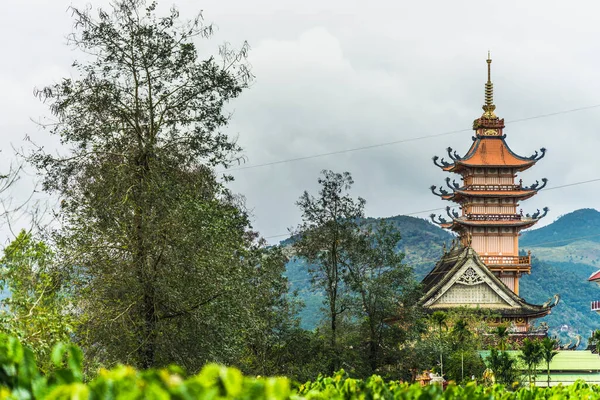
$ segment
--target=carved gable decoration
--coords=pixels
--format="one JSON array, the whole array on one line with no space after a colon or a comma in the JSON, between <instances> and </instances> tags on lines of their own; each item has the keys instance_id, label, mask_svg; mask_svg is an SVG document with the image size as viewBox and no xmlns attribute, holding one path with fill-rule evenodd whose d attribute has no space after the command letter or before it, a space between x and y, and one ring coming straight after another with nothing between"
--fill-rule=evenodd
<instances>
[{"instance_id":1,"label":"carved gable decoration","mask_svg":"<svg viewBox=\"0 0 600 400\"><path fill-rule=\"evenodd\" d=\"M459 278L458 277L457 283L467 285L474 285L485 282L484 281L483 279L472 267L468 267Z\"/></svg>"},{"instance_id":2,"label":"carved gable decoration","mask_svg":"<svg viewBox=\"0 0 600 400\"><path fill-rule=\"evenodd\" d=\"M502 308L502 309L520 307L510 296L506 291L511 289L501 287L483 268L487 268L475 262L473 258L470 258L459 268L454 272L452 278L445 283L437 292L424 303L424 306L430 308L443 307L441 308L464 306L469 307Z\"/></svg>"}]
</instances>

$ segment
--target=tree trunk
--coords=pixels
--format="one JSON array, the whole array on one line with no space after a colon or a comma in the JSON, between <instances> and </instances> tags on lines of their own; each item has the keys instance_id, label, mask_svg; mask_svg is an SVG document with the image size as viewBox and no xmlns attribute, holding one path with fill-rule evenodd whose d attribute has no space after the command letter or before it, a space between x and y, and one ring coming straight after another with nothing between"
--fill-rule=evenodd
<instances>
[{"instance_id":1,"label":"tree trunk","mask_svg":"<svg viewBox=\"0 0 600 400\"><path fill-rule=\"evenodd\" d=\"M139 363L141 368L146 369L153 367L155 360L157 329L157 322L158 320L155 305L155 292L154 271L151 271L148 251L146 243L146 233L144 213L150 206L145 202L146 196L144 192L145 188L145 182L150 169L148 158L143 152L136 161L137 166L138 182L134 204L135 244L136 248L135 263L140 286L142 290L142 317L141 326L138 331L138 338L140 345L137 351Z\"/></svg>"},{"instance_id":2,"label":"tree trunk","mask_svg":"<svg viewBox=\"0 0 600 400\"><path fill-rule=\"evenodd\" d=\"M374 337L372 337L369 344L369 363L372 375L375 372L378 366L378 349L377 342Z\"/></svg>"},{"instance_id":3,"label":"tree trunk","mask_svg":"<svg viewBox=\"0 0 600 400\"><path fill-rule=\"evenodd\" d=\"M330 373L333 374L339 368L338 361L339 356L337 349L337 317L338 313L337 309L338 281L339 277L338 272L337 243L337 231L334 235L334 239L331 245L331 257L330 286L330 302L331 324L331 340L330 344L331 350L331 356Z\"/></svg>"},{"instance_id":4,"label":"tree trunk","mask_svg":"<svg viewBox=\"0 0 600 400\"><path fill-rule=\"evenodd\" d=\"M330 373L333 374L338 369L337 360L338 356L337 351L337 314L335 311L335 301L331 301L331 339L330 344L331 350L331 354Z\"/></svg>"}]
</instances>

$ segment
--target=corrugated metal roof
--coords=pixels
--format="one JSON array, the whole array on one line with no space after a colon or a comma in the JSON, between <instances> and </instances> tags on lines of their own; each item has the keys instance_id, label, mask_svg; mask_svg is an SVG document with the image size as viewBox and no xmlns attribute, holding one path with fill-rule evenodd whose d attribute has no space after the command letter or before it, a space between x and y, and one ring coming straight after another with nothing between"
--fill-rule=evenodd
<instances>
[{"instance_id":1,"label":"corrugated metal roof","mask_svg":"<svg viewBox=\"0 0 600 400\"><path fill-rule=\"evenodd\" d=\"M559 351L550 364L550 368L551 372L564 371L591 372L600 372L600 356L588 350L576 351ZM513 357L520 361L518 356L521 352L517 350L509 350L508 353ZM490 351L479 351L480 354L484 360L489 356ZM538 370L546 369L545 364L541 363ZM524 368L521 362L519 362L519 367Z\"/></svg>"}]
</instances>

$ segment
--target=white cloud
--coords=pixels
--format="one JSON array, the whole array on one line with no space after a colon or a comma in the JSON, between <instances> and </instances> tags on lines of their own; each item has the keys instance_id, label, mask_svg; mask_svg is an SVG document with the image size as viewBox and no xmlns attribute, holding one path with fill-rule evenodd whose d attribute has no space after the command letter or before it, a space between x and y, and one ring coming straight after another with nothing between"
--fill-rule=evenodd
<instances>
[{"instance_id":1,"label":"white cloud","mask_svg":"<svg viewBox=\"0 0 600 400\"><path fill-rule=\"evenodd\" d=\"M204 52L215 48L218 43L226 40L236 45L247 39L252 46L251 59L257 79L254 85L229 107L235 111L228 133L238 136L251 165L467 128L481 112L487 49L492 49L496 102L500 116L511 120L599 103L600 84L596 71L600 60L596 43L600 28L596 22L599 5L591 2L516 1L402 2L375 0L370 2L301 0L279 1L206 0L202 5L206 20L219 26L214 42L198 44ZM441 137L261 168L236 171L234 189L246 195L255 215L256 226L265 235L279 234L300 221L294 202L304 189L314 190L320 169L351 170L356 180L354 193L367 198L369 215L388 216L447 205L429 193L428 185L442 184L445 175L431 164L431 156L451 146L462 152L470 145L471 131ZM26 132L45 141L29 118L46 114L46 108L32 97L32 87L50 83L68 74L70 62L78 56L65 46L65 35L71 31L70 15L65 12L70 2L25 0L4 5L0 20L2 62L0 66L0 136L6 161L11 150L7 143L18 145ZM508 142L516 152L526 155L543 146L548 148L548 156L522 178L527 182L547 176L552 186L599 177L598 161L600 108L507 125ZM553 208L548 220L580 207L594 207L600 191L600 182L546 192L522 204L525 211L547 205ZM177 1L184 17L199 11L199 4L193 0ZM158 3L163 9L171 5L171 1ZM108 0L93 3L106 5Z\"/></svg>"}]
</instances>

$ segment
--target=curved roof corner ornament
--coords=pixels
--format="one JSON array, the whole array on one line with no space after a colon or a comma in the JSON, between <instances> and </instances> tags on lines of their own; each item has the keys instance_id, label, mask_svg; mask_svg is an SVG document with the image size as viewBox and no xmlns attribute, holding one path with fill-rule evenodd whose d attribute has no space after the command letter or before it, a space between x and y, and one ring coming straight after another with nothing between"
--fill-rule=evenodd
<instances>
[{"instance_id":1,"label":"curved roof corner ornament","mask_svg":"<svg viewBox=\"0 0 600 400\"><path fill-rule=\"evenodd\" d=\"M451 211L451 207L449 206L447 206L446 209L447 215L452 219L459 218L459 214L454 210Z\"/></svg>"},{"instance_id":2,"label":"curved roof corner ornament","mask_svg":"<svg viewBox=\"0 0 600 400\"><path fill-rule=\"evenodd\" d=\"M536 157L536 161L539 161L540 160L545 156L546 152L546 148L541 148L540 150L541 154L537 159Z\"/></svg>"},{"instance_id":3,"label":"curved roof corner ornament","mask_svg":"<svg viewBox=\"0 0 600 400\"><path fill-rule=\"evenodd\" d=\"M549 207L544 207L543 209L543 213L541 213L539 209L532 215L531 216L532 219L536 219L538 220L546 216L549 211ZM529 214L526 215L529 216Z\"/></svg>"},{"instance_id":4,"label":"curved roof corner ornament","mask_svg":"<svg viewBox=\"0 0 600 400\"><path fill-rule=\"evenodd\" d=\"M460 157L456 151L455 151L450 147L449 147L446 149L449 157L454 161L458 161L462 159L462 157Z\"/></svg>"},{"instance_id":5,"label":"curved roof corner ornament","mask_svg":"<svg viewBox=\"0 0 600 400\"><path fill-rule=\"evenodd\" d=\"M438 156L434 156L432 159L435 165L443 169L444 168L451 166L452 164L449 163L444 160L444 158L440 159ZM438 162L439 159L439 164Z\"/></svg>"},{"instance_id":6,"label":"curved roof corner ornament","mask_svg":"<svg viewBox=\"0 0 600 400\"><path fill-rule=\"evenodd\" d=\"M546 148L541 148L540 151L541 154L538 153L538 151L535 151L534 154L526 158L530 160L537 161L541 160L545 155L546 153Z\"/></svg>"},{"instance_id":7,"label":"curved roof corner ornament","mask_svg":"<svg viewBox=\"0 0 600 400\"><path fill-rule=\"evenodd\" d=\"M448 223L448 221L444 218L441 216L437 216L437 215L432 213L431 215L430 213L430 218L434 224L440 225ZM438 217L438 220L436 221L435 217Z\"/></svg>"},{"instance_id":8,"label":"curved roof corner ornament","mask_svg":"<svg viewBox=\"0 0 600 400\"><path fill-rule=\"evenodd\" d=\"M439 188L439 193L436 192L437 187L436 185L432 185L431 187L430 185L430 189L433 194L439 197L442 197L446 195L447 195L451 194L441 186Z\"/></svg>"},{"instance_id":9,"label":"curved roof corner ornament","mask_svg":"<svg viewBox=\"0 0 600 400\"><path fill-rule=\"evenodd\" d=\"M558 304L560 300L560 295L558 294L556 294L552 297L542 305L543 308L550 307L548 308L552 308L554 307Z\"/></svg>"},{"instance_id":10,"label":"curved roof corner ornament","mask_svg":"<svg viewBox=\"0 0 600 400\"><path fill-rule=\"evenodd\" d=\"M454 179L451 185L450 182L451 178L450 177L446 177L445 181L446 181L447 186L454 191L461 188L461 187Z\"/></svg>"},{"instance_id":11,"label":"curved roof corner ornament","mask_svg":"<svg viewBox=\"0 0 600 400\"><path fill-rule=\"evenodd\" d=\"M541 187L540 184L538 180L536 180L536 182L528 187L523 187L524 190L534 190L538 191L542 189L547 185L548 179L546 178L542 178L542 183Z\"/></svg>"}]
</instances>

